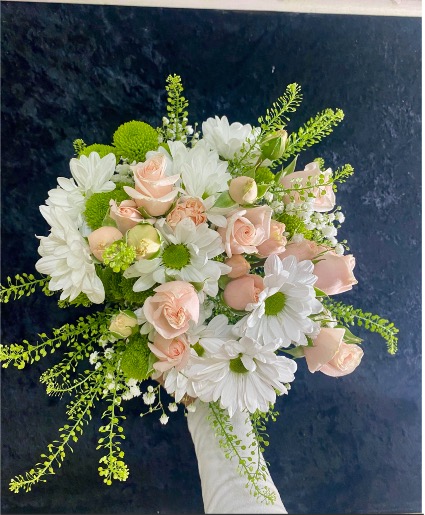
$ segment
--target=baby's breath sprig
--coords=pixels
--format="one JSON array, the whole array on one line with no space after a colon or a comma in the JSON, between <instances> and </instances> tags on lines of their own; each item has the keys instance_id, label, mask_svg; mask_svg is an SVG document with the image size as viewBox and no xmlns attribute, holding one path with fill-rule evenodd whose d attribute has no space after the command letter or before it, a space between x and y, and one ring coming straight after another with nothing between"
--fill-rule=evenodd
<instances>
[{"instance_id":1,"label":"baby's breath sprig","mask_svg":"<svg viewBox=\"0 0 425 515\"><path fill-rule=\"evenodd\" d=\"M0 303L8 303L10 299L17 300L24 296L29 296L35 292L37 288L41 288L43 292L50 296L52 293L48 288L49 276L36 279L33 274L21 273L23 274L16 274L13 280L11 277L7 277L7 286L0 285Z\"/></svg>"},{"instance_id":2,"label":"baby's breath sprig","mask_svg":"<svg viewBox=\"0 0 425 515\"><path fill-rule=\"evenodd\" d=\"M371 332L376 332L386 341L389 353L393 355L396 354L397 350L398 337L396 336L399 331L397 327L386 319L380 317L379 315L366 312L359 308L355 308L350 305L346 305L341 302L336 302L328 298L322 300L324 305L341 325L354 325L363 326Z\"/></svg>"},{"instance_id":3,"label":"baby's breath sprig","mask_svg":"<svg viewBox=\"0 0 425 515\"><path fill-rule=\"evenodd\" d=\"M246 447L234 432L230 417L227 411L220 408L218 403L210 402L209 407L210 413L208 417L219 443L220 447L224 450L225 456L228 459L236 458L238 465L237 471L248 480L246 486L254 497L268 505L274 503L276 499L276 493L266 486L262 486L258 483L266 479L266 464L262 458L258 460L257 466L255 466L253 456L260 457L260 446L256 441L256 429L248 433L246 437L253 437L253 444L247 449ZM260 419L255 419L256 423Z\"/></svg>"}]
</instances>

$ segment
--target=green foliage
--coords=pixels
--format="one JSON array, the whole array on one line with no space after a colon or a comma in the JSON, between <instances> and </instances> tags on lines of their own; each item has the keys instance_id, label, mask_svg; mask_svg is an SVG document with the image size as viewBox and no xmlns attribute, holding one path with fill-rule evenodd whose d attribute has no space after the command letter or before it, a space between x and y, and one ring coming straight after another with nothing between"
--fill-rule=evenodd
<instances>
[{"instance_id":1,"label":"green foliage","mask_svg":"<svg viewBox=\"0 0 425 515\"><path fill-rule=\"evenodd\" d=\"M260 167L256 170L255 175L255 180L257 184L269 184L273 183L275 179L275 175L269 168L265 167Z\"/></svg>"},{"instance_id":2,"label":"green foliage","mask_svg":"<svg viewBox=\"0 0 425 515\"><path fill-rule=\"evenodd\" d=\"M135 305L137 307L141 307L144 303L146 299L154 294L152 289L140 292L133 291L133 287L138 278L133 278L127 279L122 276L120 283L120 289L122 296L122 300L127 304Z\"/></svg>"},{"instance_id":3,"label":"green foliage","mask_svg":"<svg viewBox=\"0 0 425 515\"><path fill-rule=\"evenodd\" d=\"M129 475L129 470L122 458L124 458L124 452L121 448L121 441L125 439L123 432L123 428L119 422L126 420L125 416L118 414L123 411L123 407L118 404L117 387L108 393L106 399L110 402L107 408L102 415L102 419L107 419L107 423L99 428L99 432L105 434L98 441L97 450L102 449L106 450L106 455L102 456L99 461L100 465L98 469L99 473L105 484L111 485L113 480L126 481Z\"/></svg>"},{"instance_id":4,"label":"green foliage","mask_svg":"<svg viewBox=\"0 0 425 515\"><path fill-rule=\"evenodd\" d=\"M294 215L290 215L284 212L276 216L276 220L280 222L285 224L285 231L289 232L290 235L288 239L292 238L293 234L300 234L304 235L305 239L312 240L312 231L307 229L303 220L301 220L298 216Z\"/></svg>"},{"instance_id":5,"label":"green foliage","mask_svg":"<svg viewBox=\"0 0 425 515\"><path fill-rule=\"evenodd\" d=\"M333 178L334 182L338 182L343 183L351 176L353 175L354 171L353 167L349 164L345 164L342 168L338 168L334 173Z\"/></svg>"},{"instance_id":6,"label":"green foliage","mask_svg":"<svg viewBox=\"0 0 425 515\"><path fill-rule=\"evenodd\" d=\"M154 294L152 288L146 291L138 292L133 292L133 286L137 279L135 278L126 279L120 274L115 273L110 267L104 267L100 265L96 265L96 272L104 285L105 289L105 296L107 301L134 307L134 308L141 307L144 303L146 299Z\"/></svg>"},{"instance_id":7,"label":"green foliage","mask_svg":"<svg viewBox=\"0 0 425 515\"><path fill-rule=\"evenodd\" d=\"M109 212L109 203L112 198L118 203L119 203L130 198L123 189L124 183L116 183L115 189L109 192L100 193L96 193L86 199L86 203L84 215L89 227L93 230L100 228L103 224L105 217Z\"/></svg>"},{"instance_id":8,"label":"green foliage","mask_svg":"<svg viewBox=\"0 0 425 515\"><path fill-rule=\"evenodd\" d=\"M58 306L63 309L65 308L74 307L89 307L93 304L92 303L89 299L85 293L81 292L75 299L71 301L67 300L59 300L58 302Z\"/></svg>"},{"instance_id":9,"label":"green foliage","mask_svg":"<svg viewBox=\"0 0 425 515\"><path fill-rule=\"evenodd\" d=\"M73 146L75 154L79 157L86 147L87 146L85 142L81 139L77 139L73 141Z\"/></svg>"},{"instance_id":10,"label":"green foliage","mask_svg":"<svg viewBox=\"0 0 425 515\"><path fill-rule=\"evenodd\" d=\"M124 158L128 159L130 163L134 161L139 162L145 161L147 152L158 148L158 134L156 130L145 122L137 121L134 120L123 124L115 131L113 138L113 143L116 148L116 154Z\"/></svg>"},{"instance_id":11,"label":"green foliage","mask_svg":"<svg viewBox=\"0 0 425 515\"><path fill-rule=\"evenodd\" d=\"M132 246L121 240L119 240L114 242L105 249L102 256L104 264L110 266L114 272L118 273L118 272L126 270L134 261L136 258L136 249Z\"/></svg>"},{"instance_id":12,"label":"green foliage","mask_svg":"<svg viewBox=\"0 0 425 515\"><path fill-rule=\"evenodd\" d=\"M234 432L231 420L227 411L221 409L217 403L209 403L210 415L208 417L219 443L220 447L224 450L225 456L228 459L236 458L238 464L237 469L239 473L247 479L246 487L255 498L266 504L273 504L276 499L276 494L269 488L265 486L261 486L259 483L266 480L267 474L267 469L266 464L260 454L265 445L266 437L260 433L264 425L259 423L260 416L254 417L254 421L253 430L246 435L253 441L247 448Z\"/></svg>"},{"instance_id":13,"label":"green foliage","mask_svg":"<svg viewBox=\"0 0 425 515\"><path fill-rule=\"evenodd\" d=\"M37 463L32 469L23 475L19 475L12 479L9 486L12 492L17 493L21 490L30 491L34 485L40 482L46 482L45 476L55 474L55 466L60 468L66 456L66 452L67 448L73 450L71 446L73 442L77 442L80 436L83 432L83 427L92 419L92 412L94 405L102 390L103 386L103 376L101 370L91 376L90 379L82 383L75 399L70 402L67 407L67 415L70 423L65 425L59 430L59 440L55 440L47 446L47 454L41 454L41 462Z\"/></svg>"},{"instance_id":14,"label":"green foliage","mask_svg":"<svg viewBox=\"0 0 425 515\"><path fill-rule=\"evenodd\" d=\"M291 156L298 154L303 150L321 141L323 138L332 133L334 127L344 119L344 112L340 109L335 110L328 108L318 114L307 122L297 131L290 134L285 151L281 159L273 162L273 167L285 161Z\"/></svg>"},{"instance_id":15,"label":"green foliage","mask_svg":"<svg viewBox=\"0 0 425 515\"><path fill-rule=\"evenodd\" d=\"M397 352L398 337L396 336L399 331L394 325L394 324L376 314L364 312L359 308L355 308L350 305L346 305L341 302L336 302L328 298L322 300L323 304L331 313L341 325L354 325L363 326L371 332L376 332L386 341L389 353L393 355Z\"/></svg>"},{"instance_id":16,"label":"green foliage","mask_svg":"<svg viewBox=\"0 0 425 515\"><path fill-rule=\"evenodd\" d=\"M115 155L117 163L120 159L120 155L116 148L110 145L98 144L96 143L85 147L78 152L78 157L81 157L83 155L88 157L91 152L97 152L101 158L102 158L111 153Z\"/></svg>"},{"instance_id":17,"label":"green foliage","mask_svg":"<svg viewBox=\"0 0 425 515\"><path fill-rule=\"evenodd\" d=\"M181 81L181 77L175 74L173 75L169 75L166 80L167 104L166 110L169 123L164 125L161 132L165 140L186 140L186 130L189 104L187 100L182 94L184 89Z\"/></svg>"},{"instance_id":18,"label":"green foliage","mask_svg":"<svg viewBox=\"0 0 425 515\"><path fill-rule=\"evenodd\" d=\"M111 314L107 311L103 311L95 314L79 318L76 324L65 324L61 328L52 330L54 336L49 338L46 333L39 333L40 341L34 345L29 343L27 340L23 340L23 345L14 343L9 345L0 345L0 359L3 368L7 368L11 363L19 369L23 369L26 364L32 364L48 354L48 352L53 353L65 342L67 346L72 348L76 344L78 336L84 339L96 338L102 325L105 323L105 318Z\"/></svg>"},{"instance_id":19,"label":"green foliage","mask_svg":"<svg viewBox=\"0 0 425 515\"><path fill-rule=\"evenodd\" d=\"M43 293L47 291L47 295L52 294L48 288L48 283L51 277L42 277L37 280L33 274L21 273L23 274L16 274L13 281L11 277L7 277L7 286L0 285L0 303L7 303L10 299L15 300L19 299L24 296L29 296L35 292L37 288L42 288Z\"/></svg>"},{"instance_id":20,"label":"green foliage","mask_svg":"<svg viewBox=\"0 0 425 515\"><path fill-rule=\"evenodd\" d=\"M284 128L289 120L285 113L294 113L302 100L301 88L298 84L294 83L287 86L284 94L277 99L273 104L271 108L266 110L266 115L259 117L258 121L262 130L262 137L266 136L270 133Z\"/></svg>"},{"instance_id":21,"label":"green foliage","mask_svg":"<svg viewBox=\"0 0 425 515\"><path fill-rule=\"evenodd\" d=\"M121 356L120 366L123 373L127 379L132 379L143 380L147 379L152 371L150 364L150 360L151 352L147 344L147 337L138 333L130 338Z\"/></svg>"}]
</instances>

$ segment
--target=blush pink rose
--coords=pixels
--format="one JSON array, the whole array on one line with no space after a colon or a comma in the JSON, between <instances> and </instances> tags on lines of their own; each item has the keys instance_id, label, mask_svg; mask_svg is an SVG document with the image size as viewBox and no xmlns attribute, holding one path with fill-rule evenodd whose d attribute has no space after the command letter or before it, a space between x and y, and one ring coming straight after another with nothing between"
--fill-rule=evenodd
<instances>
[{"instance_id":1,"label":"blush pink rose","mask_svg":"<svg viewBox=\"0 0 425 515\"><path fill-rule=\"evenodd\" d=\"M329 376L338 377L346 375L354 371L360 363L363 355L363 351L358 345L352 344L346 344L343 340L345 329L341 328L322 328L319 334L313 341L313 347L304 347L303 349L309 371L313 373L319 371Z\"/></svg>"},{"instance_id":2,"label":"blush pink rose","mask_svg":"<svg viewBox=\"0 0 425 515\"><path fill-rule=\"evenodd\" d=\"M273 254L280 254L284 252L287 241L286 237L284 236L285 228L285 224L271 219L270 226L270 235L269 239L265 240L262 244L258 246L258 251L259 255L263 257L267 257Z\"/></svg>"},{"instance_id":3,"label":"blush pink rose","mask_svg":"<svg viewBox=\"0 0 425 515\"><path fill-rule=\"evenodd\" d=\"M88 241L90 249L92 253L98 260L103 262L103 253L106 249L109 246L116 241L121 240L123 236L121 232L117 228L110 226L105 226L98 229L92 232L88 237Z\"/></svg>"},{"instance_id":4,"label":"blush pink rose","mask_svg":"<svg viewBox=\"0 0 425 515\"><path fill-rule=\"evenodd\" d=\"M349 291L358 282L353 274L353 270L355 266L355 259L353 255L338 255L332 250L324 246L318 246L314 241L304 240L303 242L288 245L285 250L286 251L278 256L282 259L290 255L294 255L299 261L316 259L319 260L314 266L314 273L318 278L315 286L328 295L333 295Z\"/></svg>"},{"instance_id":5,"label":"blush pink rose","mask_svg":"<svg viewBox=\"0 0 425 515\"><path fill-rule=\"evenodd\" d=\"M166 213L171 207L178 192L174 185L179 179L180 175L166 176L167 158L162 154L156 154L143 163L139 163L131 167L134 175L135 187L123 186L126 193L134 199L138 207L143 207L146 212L152 216L160 216Z\"/></svg>"},{"instance_id":6,"label":"blush pink rose","mask_svg":"<svg viewBox=\"0 0 425 515\"><path fill-rule=\"evenodd\" d=\"M248 274L250 270L250 264L241 254L236 254L231 257L225 260L225 264L231 267L233 269L227 275L229 278L234 279Z\"/></svg>"},{"instance_id":7,"label":"blush pink rose","mask_svg":"<svg viewBox=\"0 0 425 515\"><path fill-rule=\"evenodd\" d=\"M199 317L199 299L195 289L191 284L183 281L173 281L162 284L153 290L157 293L145 301L143 309L147 321L151 323L159 334L166 339L172 339L187 331L191 319L197 324Z\"/></svg>"},{"instance_id":8,"label":"blush pink rose","mask_svg":"<svg viewBox=\"0 0 425 515\"><path fill-rule=\"evenodd\" d=\"M236 279L229 282L226 286L223 293L223 298L227 305L236 310L241 311L245 310L247 305L250 303L254 303L258 302L258 296L264 288L263 278L257 275L247 275Z\"/></svg>"},{"instance_id":9,"label":"blush pink rose","mask_svg":"<svg viewBox=\"0 0 425 515\"><path fill-rule=\"evenodd\" d=\"M139 222L143 220L143 217L137 209L137 204L132 200L124 200L118 206L115 200L111 199L110 202L110 210L109 215L116 223L119 230L124 234L130 229L136 226Z\"/></svg>"},{"instance_id":10,"label":"blush pink rose","mask_svg":"<svg viewBox=\"0 0 425 515\"><path fill-rule=\"evenodd\" d=\"M185 218L189 218L193 221L196 226L200 225L206 222L207 218L204 204L200 200L196 198L189 197L178 200L180 201L177 204L169 214L167 215L166 220L169 225L174 228L179 222Z\"/></svg>"},{"instance_id":11,"label":"blush pink rose","mask_svg":"<svg viewBox=\"0 0 425 515\"><path fill-rule=\"evenodd\" d=\"M160 360L153 364L153 368L159 372L163 373L173 368L174 368L178 371L182 370L186 365L190 356L190 346L185 335L183 334L171 339L166 339L156 333L153 344L148 344L151 352Z\"/></svg>"},{"instance_id":12,"label":"blush pink rose","mask_svg":"<svg viewBox=\"0 0 425 515\"><path fill-rule=\"evenodd\" d=\"M233 254L241 254L245 253L250 254L257 253L257 247L270 237L270 225L272 210L269 206L261 206L244 210L240 210L230 216L227 220L227 224L225 228L220 227L217 229L223 240L228 257L232 257Z\"/></svg>"},{"instance_id":13,"label":"blush pink rose","mask_svg":"<svg viewBox=\"0 0 425 515\"><path fill-rule=\"evenodd\" d=\"M318 162L312 162L307 165L303 171L297 171L289 174L281 178L280 182L286 189L290 189L294 187L294 183L292 181L295 179L301 179L300 183L300 187L305 188L309 177L311 177L310 182L314 185L319 175L323 173L325 182L328 182L331 176L332 172L330 168L323 172L321 171ZM331 184L324 186L316 186L310 190L314 194L315 198L312 206L315 211L322 212L326 212L333 209L336 201L334 192ZM292 191L291 194L294 198L294 202L297 204L302 202L299 195L296 191ZM283 201L288 204L290 201L289 195L285 195Z\"/></svg>"}]
</instances>

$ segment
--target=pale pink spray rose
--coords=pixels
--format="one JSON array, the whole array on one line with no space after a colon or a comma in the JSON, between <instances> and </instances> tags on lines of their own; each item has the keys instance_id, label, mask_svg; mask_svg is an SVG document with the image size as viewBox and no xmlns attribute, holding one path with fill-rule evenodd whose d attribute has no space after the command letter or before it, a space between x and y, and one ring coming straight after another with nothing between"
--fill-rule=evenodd
<instances>
[{"instance_id":1,"label":"pale pink spray rose","mask_svg":"<svg viewBox=\"0 0 425 515\"><path fill-rule=\"evenodd\" d=\"M162 154L157 154L143 163L139 163L131 167L134 174L135 188L124 186L125 192L134 199L138 207L143 207L148 214L152 216L160 216L166 213L171 207L178 192L173 186L179 179L180 175L166 176L167 158Z\"/></svg>"},{"instance_id":2,"label":"pale pink spray rose","mask_svg":"<svg viewBox=\"0 0 425 515\"><path fill-rule=\"evenodd\" d=\"M225 228L219 227L217 230L222 237L228 257L232 257L233 254L244 254L242 253L252 254L257 252L257 247L270 237L270 224L272 209L267 206L261 206L244 210L240 210L230 216L227 220L227 224Z\"/></svg>"},{"instance_id":3,"label":"pale pink spray rose","mask_svg":"<svg viewBox=\"0 0 425 515\"><path fill-rule=\"evenodd\" d=\"M191 197L181 198L171 212L167 215L166 220L169 225L174 228L179 222L185 218L190 218L195 224L197 226L207 221L207 215L206 217L205 207L201 200Z\"/></svg>"},{"instance_id":4,"label":"pale pink spray rose","mask_svg":"<svg viewBox=\"0 0 425 515\"><path fill-rule=\"evenodd\" d=\"M241 311L245 310L247 304L258 302L258 296L264 288L263 278L257 275L251 274L253 275L247 275L236 279L229 282L226 286L223 293L223 298L227 305L236 310Z\"/></svg>"},{"instance_id":5,"label":"pale pink spray rose","mask_svg":"<svg viewBox=\"0 0 425 515\"><path fill-rule=\"evenodd\" d=\"M245 176L240 176L231 180L229 186L229 195L236 203L241 204L252 204L256 200L258 192L257 184L253 178Z\"/></svg>"},{"instance_id":6,"label":"pale pink spray rose","mask_svg":"<svg viewBox=\"0 0 425 515\"><path fill-rule=\"evenodd\" d=\"M318 278L315 286L324 292L328 295L333 295L345 292L352 289L352 286L358 283L353 273L355 265L355 259L353 255L338 255L332 250L326 247L317 245L316 243L305 239L304 242L288 245L284 253L278 255L282 259L290 255L294 255L300 261L317 259L318 261L314 266L314 273Z\"/></svg>"},{"instance_id":7,"label":"pale pink spray rose","mask_svg":"<svg viewBox=\"0 0 425 515\"><path fill-rule=\"evenodd\" d=\"M314 185L318 176L323 173L325 182L328 182L331 176L332 172L330 168L323 172L321 171L318 162L313 162L308 164L307 164L303 171L297 171L289 174L281 178L280 182L286 189L290 189L294 187L294 183L292 181L295 179L301 179L300 187L305 188L309 177L311 177L310 182ZM318 186L311 189L311 192L314 194L315 198L312 206L315 211L322 212L326 212L332 210L335 205L335 194L331 184L324 186ZM302 202L300 199L299 194L295 191L290 192L294 197L294 202L297 204ZM290 201L289 195L285 195L283 201L288 204Z\"/></svg>"},{"instance_id":8,"label":"pale pink spray rose","mask_svg":"<svg viewBox=\"0 0 425 515\"><path fill-rule=\"evenodd\" d=\"M156 334L154 338L153 344L149 343L148 345L153 354L160 360L153 364L154 369L162 373L169 370L174 367L178 371L182 370L186 365L190 356L190 346L184 333L171 339L165 339L160 334Z\"/></svg>"},{"instance_id":9,"label":"pale pink spray rose","mask_svg":"<svg viewBox=\"0 0 425 515\"><path fill-rule=\"evenodd\" d=\"M248 274L250 270L250 264L241 254L236 254L231 257L225 260L225 264L231 267L233 269L227 275L229 278L234 279Z\"/></svg>"},{"instance_id":10,"label":"pale pink spray rose","mask_svg":"<svg viewBox=\"0 0 425 515\"><path fill-rule=\"evenodd\" d=\"M287 240L284 234L286 228L284 224L275 220L271 220L270 225L270 237L260 245L258 247L258 251L259 255L263 257L267 257L273 254L280 254L285 251L285 247L287 243Z\"/></svg>"},{"instance_id":11,"label":"pale pink spray rose","mask_svg":"<svg viewBox=\"0 0 425 515\"><path fill-rule=\"evenodd\" d=\"M147 321L151 323L159 334L167 339L172 339L187 331L190 321L198 322L199 314L199 299L195 289L191 284L183 281L172 281L163 284L154 289L155 295L149 298L145 301L143 309Z\"/></svg>"},{"instance_id":12,"label":"pale pink spray rose","mask_svg":"<svg viewBox=\"0 0 425 515\"><path fill-rule=\"evenodd\" d=\"M109 215L116 223L119 230L124 234L130 229L137 225L137 224L144 219L137 209L137 204L132 200L124 200L118 206L115 200L111 199L110 202L110 210Z\"/></svg>"},{"instance_id":13,"label":"pale pink spray rose","mask_svg":"<svg viewBox=\"0 0 425 515\"><path fill-rule=\"evenodd\" d=\"M121 232L117 228L110 226L105 226L98 229L92 232L88 237L88 241L90 249L92 253L98 260L103 262L103 253L106 249L109 246L116 241L121 240L123 236Z\"/></svg>"},{"instance_id":14,"label":"pale pink spray rose","mask_svg":"<svg viewBox=\"0 0 425 515\"><path fill-rule=\"evenodd\" d=\"M363 351L358 345L352 344L346 344L343 340L345 329L341 328L322 328L319 334L313 341L313 346L303 348L309 370L313 373L319 371L329 376L336 377L346 375L354 371L360 363L363 355Z\"/></svg>"}]
</instances>

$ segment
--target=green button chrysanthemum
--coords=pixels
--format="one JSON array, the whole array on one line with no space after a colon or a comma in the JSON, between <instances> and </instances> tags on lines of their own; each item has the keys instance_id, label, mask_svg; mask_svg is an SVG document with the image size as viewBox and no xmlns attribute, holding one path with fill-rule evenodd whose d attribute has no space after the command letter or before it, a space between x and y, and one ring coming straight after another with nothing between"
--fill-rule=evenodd
<instances>
[{"instance_id":1,"label":"green button chrysanthemum","mask_svg":"<svg viewBox=\"0 0 425 515\"><path fill-rule=\"evenodd\" d=\"M151 150L156 150L158 147L158 134L156 130L145 122L135 121L130 121L120 126L113 135L113 144L115 145L117 153L124 158L126 158L131 162L135 161L140 162L145 161L146 153Z\"/></svg>"}]
</instances>

